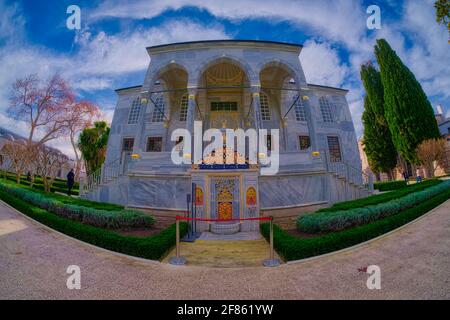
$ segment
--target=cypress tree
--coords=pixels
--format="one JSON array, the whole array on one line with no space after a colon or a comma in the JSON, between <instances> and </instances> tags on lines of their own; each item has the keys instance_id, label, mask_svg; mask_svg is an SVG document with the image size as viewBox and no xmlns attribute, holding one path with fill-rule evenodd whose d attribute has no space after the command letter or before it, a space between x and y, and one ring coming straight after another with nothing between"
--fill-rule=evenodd
<instances>
[{"instance_id":1,"label":"cypress tree","mask_svg":"<svg viewBox=\"0 0 450 320\"><path fill-rule=\"evenodd\" d=\"M364 145L364 150L367 156L370 167L374 173L387 172L390 177L391 170L397 165L397 154L384 114L384 92L380 74L370 63L361 66L361 78L366 91L366 95L364 101L364 111L362 117L364 129L363 141Z\"/></svg>"},{"instance_id":2,"label":"cypress tree","mask_svg":"<svg viewBox=\"0 0 450 320\"><path fill-rule=\"evenodd\" d=\"M432 107L419 83L412 72L405 66L395 52L384 39L378 39L375 48L375 53L380 69L382 83L384 90L384 102L385 116L392 136L392 140L397 150L403 158L412 163L419 163L416 153L416 148L423 140L439 137L439 132Z\"/></svg>"}]
</instances>

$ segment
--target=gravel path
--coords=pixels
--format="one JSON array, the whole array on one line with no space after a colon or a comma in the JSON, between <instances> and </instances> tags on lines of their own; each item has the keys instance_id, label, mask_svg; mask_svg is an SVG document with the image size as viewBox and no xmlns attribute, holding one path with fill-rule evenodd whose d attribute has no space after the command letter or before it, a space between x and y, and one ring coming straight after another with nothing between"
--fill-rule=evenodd
<instances>
[{"instance_id":1,"label":"gravel path","mask_svg":"<svg viewBox=\"0 0 450 320\"><path fill-rule=\"evenodd\" d=\"M259 267L235 268L180 267L146 262L103 251L50 231L27 219L0 202L0 299L114 299L118 298L131 299L137 298L158 299L247 299L313 299L356 298L399 299L410 298L427 299L431 298L450 299L450 200L422 219L388 236L355 249L297 264L286 264L274 269ZM373 263L381 268L381 290L369 290L366 286L367 274L361 270ZM66 270L69 265L78 265L81 269L81 290L69 290L66 286L67 275Z\"/></svg>"}]
</instances>

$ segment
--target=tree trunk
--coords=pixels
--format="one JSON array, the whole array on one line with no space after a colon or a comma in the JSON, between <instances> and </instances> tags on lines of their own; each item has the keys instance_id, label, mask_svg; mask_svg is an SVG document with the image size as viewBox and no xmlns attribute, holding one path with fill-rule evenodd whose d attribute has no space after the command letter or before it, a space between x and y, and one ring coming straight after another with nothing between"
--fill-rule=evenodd
<instances>
[{"instance_id":1,"label":"tree trunk","mask_svg":"<svg viewBox=\"0 0 450 320\"><path fill-rule=\"evenodd\" d=\"M393 179L393 175L392 170L390 170L386 172L389 182L390 181L394 180Z\"/></svg>"},{"instance_id":2,"label":"tree trunk","mask_svg":"<svg viewBox=\"0 0 450 320\"><path fill-rule=\"evenodd\" d=\"M71 134L70 138L72 146L74 151L76 164L75 171L75 181L79 181L79 177L81 169L81 160L78 153L76 144L74 140L74 136L72 135Z\"/></svg>"},{"instance_id":3,"label":"tree trunk","mask_svg":"<svg viewBox=\"0 0 450 320\"><path fill-rule=\"evenodd\" d=\"M376 173L375 174L375 178L377 182L380 182L381 178L380 173L378 172Z\"/></svg>"},{"instance_id":4,"label":"tree trunk","mask_svg":"<svg viewBox=\"0 0 450 320\"><path fill-rule=\"evenodd\" d=\"M433 164L432 164L428 166L425 166L426 179L427 178L433 178L434 176L434 171Z\"/></svg>"}]
</instances>

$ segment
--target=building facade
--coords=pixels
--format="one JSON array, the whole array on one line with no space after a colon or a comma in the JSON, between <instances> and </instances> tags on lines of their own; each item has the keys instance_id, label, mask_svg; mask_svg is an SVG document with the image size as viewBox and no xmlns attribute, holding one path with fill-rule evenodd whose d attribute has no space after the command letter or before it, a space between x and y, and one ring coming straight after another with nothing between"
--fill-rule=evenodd
<instances>
[{"instance_id":1,"label":"building facade","mask_svg":"<svg viewBox=\"0 0 450 320\"><path fill-rule=\"evenodd\" d=\"M104 168L87 179L84 186L84 197L95 200L118 203L131 207L174 216L187 209L187 194L193 194L197 216L222 220L253 217L268 214L287 217L341 200L357 198L368 194L366 177L361 173L361 164L354 127L346 98L346 90L307 83L299 58L302 45L260 41L225 40L178 43L147 48L151 60L143 85L116 90L118 99L112 123ZM171 151L184 146L183 138L172 140L172 133L181 127L193 132L195 123L201 123L201 129L267 129L269 134L264 141L270 153L279 148L279 168L276 174L267 175L261 174L264 164L248 164L249 150L242 154L230 154L243 160L234 165L219 165L210 159L209 153L197 163L191 154L182 156L193 158L188 164L174 164L171 158ZM255 223L241 222L239 226L240 230L255 229ZM199 224L199 230L209 229L209 224ZM275 129L279 131L279 140L270 133ZM222 153L227 156L228 148Z\"/></svg>"}]
</instances>

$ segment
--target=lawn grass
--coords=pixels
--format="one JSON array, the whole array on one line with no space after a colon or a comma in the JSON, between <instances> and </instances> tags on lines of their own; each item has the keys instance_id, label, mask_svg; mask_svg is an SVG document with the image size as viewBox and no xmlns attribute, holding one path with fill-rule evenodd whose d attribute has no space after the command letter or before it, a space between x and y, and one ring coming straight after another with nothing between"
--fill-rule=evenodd
<instances>
[{"instance_id":1,"label":"lawn grass","mask_svg":"<svg viewBox=\"0 0 450 320\"><path fill-rule=\"evenodd\" d=\"M61 179L56 177L50 191L53 192L67 193L67 180ZM39 176L35 176L33 183L33 189L44 191L44 186L42 178ZM3 171L0 175L1 178L6 179L10 181L17 182L16 173L7 172ZM30 186L31 182L27 180L26 175L21 175L20 184L26 186ZM72 190L72 194L79 195L79 183L75 182Z\"/></svg>"},{"instance_id":2,"label":"lawn grass","mask_svg":"<svg viewBox=\"0 0 450 320\"><path fill-rule=\"evenodd\" d=\"M93 201L77 198L55 193L45 193L44 191L37 189L21 184L20 185L15 182L8 179L0 178L0 182L20 187L37 193L42 194L49 198L57 200L65 204L71 204L91 208L102 210L113 211L123 210L124 206L113 204Z\"/></svg>"}]
</instances>

